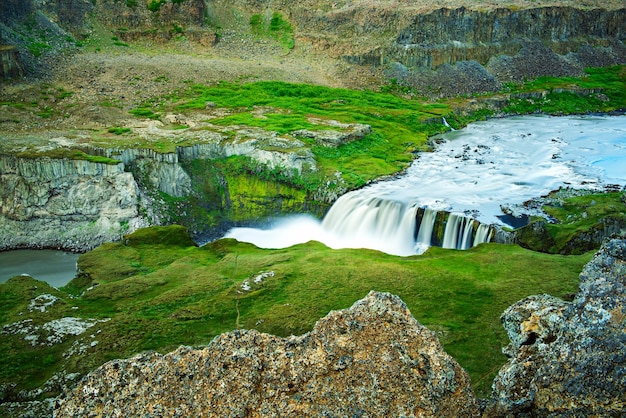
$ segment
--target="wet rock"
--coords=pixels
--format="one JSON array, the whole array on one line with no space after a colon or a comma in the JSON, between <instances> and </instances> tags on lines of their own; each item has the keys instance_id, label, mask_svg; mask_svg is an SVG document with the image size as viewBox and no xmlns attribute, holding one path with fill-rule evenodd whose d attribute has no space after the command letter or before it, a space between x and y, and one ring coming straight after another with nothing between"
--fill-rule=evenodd
<instances>
[{"instance_id":1,"label":"wet rock","mask_svg":"<svg viewBox=\"0 0 626 418\"><path fill-rule=\"evenodd\" d=\"M500 371L493 384L494 402L488 407L486 417L503 416L620 416L624 411L626 395L623 389L626 384L626 274L626 240L622 237L607 241L582 272L580 290L572 302L565 302L549 296L533 296L517 303L505 311L502 320L512 343L503 351L512 358Z\"/></svg>"},{"instance_id":2,"label":"wet rock","mask_svg":"<svg viewBox=\"0 0 626 418\"><path fill-rule=\"evenodd\" d=\"M317 323L311 332L298 337L281 338L252 331L235 331L219 336L207 347L199 351L185 346L165 355L145 353L126 360L113 360L86 376L77 387L60 398L55 407L55 416L222 416L449 416L461 417L477 416L478 411L467 374L444 350L434 334L416 321L400 298L389 294L372 292L368 296L357 302L349 309L331 312Z\"/></svg>"}]
</instances>

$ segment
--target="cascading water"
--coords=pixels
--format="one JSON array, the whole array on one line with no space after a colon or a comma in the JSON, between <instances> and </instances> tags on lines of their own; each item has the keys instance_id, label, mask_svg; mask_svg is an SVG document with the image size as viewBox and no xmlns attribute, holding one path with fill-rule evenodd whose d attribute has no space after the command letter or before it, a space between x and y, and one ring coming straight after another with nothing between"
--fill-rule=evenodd
<instances>
[{"instance_id":1,"label":"cascading water","mask_svg":"<svg viewBox=\"0 0 626 418\"><path fill-rule=\"evenodd\" d=\"M443 248L458 249L467 249L491 239L492 228L462 214L442 212L427 208L419 208L416 203L408 204L375 196L368 196L367 192L358 191L346 194L337 200L322 222L322 227L328 234L340 237L349 237L349 242L345 239L343 246L372 248L398 255L420 254L431 245L439 243Z\"/></svg>"},{"instance_id":2,"label":"cascading water","mask_svg":"<svg viewBox=\"0 0 626 418\"><path fill-rule=\"evenodd\" d=\"M270 229L236 228L225 235L266 248L280 248L313 240L320 241L332 248L370 248L398 255L419 254L430 245L465 249L490 240L494 232L492 224L504 224L502 204L517 205L519 213L524 214L522 202L565 186L573 188L599 188L604 184L626 184L626 131L625 116L605 117L562 117L531 116L484 121L447 134L432 153L422 153L403 176L370 185L363 189L349 193L338 199L322 222L307 216L292 217L273 224Z\"/></svg>"}]
</instances>

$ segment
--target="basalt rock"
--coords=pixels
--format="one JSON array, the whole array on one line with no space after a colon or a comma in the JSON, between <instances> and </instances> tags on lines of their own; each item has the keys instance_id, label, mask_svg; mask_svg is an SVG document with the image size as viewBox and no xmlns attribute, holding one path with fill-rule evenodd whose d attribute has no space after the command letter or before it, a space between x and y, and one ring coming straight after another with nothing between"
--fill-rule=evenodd
<instances>
[{"instance_id":1,"label":"basalt rock","mask_svg":"<svg viewBox=\"0 0 626 418\"><path fill-rule=\"evenodd\" d=\"M371 292L368 296L357 302L349 309L331 312L317 323L311 332L298 337L281 338L252 331L235 331L218 336L208 347L201 350L182 347L168 354L145 353L126 360L113 360L87 375L74 390L68 392L56 402L55 417L84 416L348 416L445 416L465 417L477 416L479 412L465 371L445 352L434 334L416 321L399 298L390 294Z\"/></svg>"},{"instance_id":2,"label":"basalt rock","mask_svg":"<svg viewBox=\"0 0 626 418\"><path fill-rule=\"evenodd\" d=\"M63 248L68 250L81 251L92 248L104 242L119 239L123 233L147 225L139 210L139 191L132 174L124 171L123 164L106 164L80 160L56 159L47 158L31 159L0 154L0 231L0 249L27 248Z\"/></svg>"},{"instance_id":3,"label":"basalt rock","mask_svg":"<svg viewBox=\"0 0 626 418\"><path fill-rule=\"evenodd\" d=\"M615 238L605 243L601 249L585 267L580 276L580 290L572 302L567 302L545 295L533 296L519 302L507 309L501 318L512 343L503 351L511 358L499 372L493 384L494 403L488 407L486 417L511 416L521 417L604 416L622 416L626 405L626 393L623 389L626 384L626 267L626 238Z\"/></svg>"}]
</instances>

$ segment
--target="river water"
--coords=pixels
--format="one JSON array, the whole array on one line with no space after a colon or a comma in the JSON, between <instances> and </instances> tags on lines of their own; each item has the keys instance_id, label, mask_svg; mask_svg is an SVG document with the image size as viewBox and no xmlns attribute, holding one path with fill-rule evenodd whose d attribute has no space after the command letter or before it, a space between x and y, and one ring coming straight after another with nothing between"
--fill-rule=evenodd
<instances>
[{"instance_id":1,"label":"river water","mask_svg":"<svg viewBox=\"0 0 626 418\"><path fill-rule=\"evenodd\" d=\"M501 205L519 205L527 200L544 195L561 187L600 189L608 185L626 185L626 116L572 116L568 117L524 116L476 122L461 130L446 133L437 138L439 143L434 152L422 153L403 176L392 180L379 182L342 196L333 206L323 221L304 216L289 217L275 222L267 228L233 228L225 236L252 243L263 248L280 248L313 240L319 241L332 248L371 248L398 255L409 255L422 252L425 248L412 240L414 232L405 228L407 220L414 216L417 207L469 216L483 224L503 224Z\"/></svg>"},{"instance_id":2,"label":"river water","mask_svg":"<svg viewBox=\"0 0 626 418\"><path fill-rule=\"evenodd\" d=\"M76 273L76 264L79 254L67 253L62 251L48 250L15 250L13 251L0 252L0 283L3 283L12 277L27 274L39 280L45 281L54 287L62 287L75 277Z\"/></svg>"}]
</instances>

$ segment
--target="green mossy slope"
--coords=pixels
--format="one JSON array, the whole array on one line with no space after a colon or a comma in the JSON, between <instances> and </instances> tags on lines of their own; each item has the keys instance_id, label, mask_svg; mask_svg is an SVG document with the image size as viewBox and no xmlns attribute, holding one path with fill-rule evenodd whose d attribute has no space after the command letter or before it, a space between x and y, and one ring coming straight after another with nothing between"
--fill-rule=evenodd
<instances>
[{"instance_id":1,"label":"green mossy slope","mask_svg":"<svg viewBox=\"0 0 626 418\"><path fill-rule=\"evenodd\" d=\"M562 297L577 290L578 274L591 255L565 256L536 253L516 246L491 244L464 251L431 248L425 255L401 258L370 250L331 250L315 242L278 250L265 250L227 239L202 247L193 246L180 226L136 231L123 242L106 244L80 257L78 266L83 274L59 292L29 278L15 278L0 286L4 309L2 325L32 318L37 325L65 316L104 320L83 334L65 337L63 343L34 349L24 338L24 334L3 335L0 346L4 355L0 361L0 382L18 382L18 388L35 387L59 370L86 372L113 358L126 357L144 350L168 351L181 344L194 345L208 344L214 336L240 326L284 336L304 333L331 310L345 308L372 290L385 291L401 296L418 320L438 333L447 350L468 370L479 394L487 394L493 374L506 361L500 350L508 342L498 319L505 307L530 294L547 293ZM28 312L27 305L40 293L52 293L61 299L45 312ZM66 355L72 344L86 344L98 340L81 354ZM264 273L257 284L254 279Z\"/></svg>"}]
</instances>

